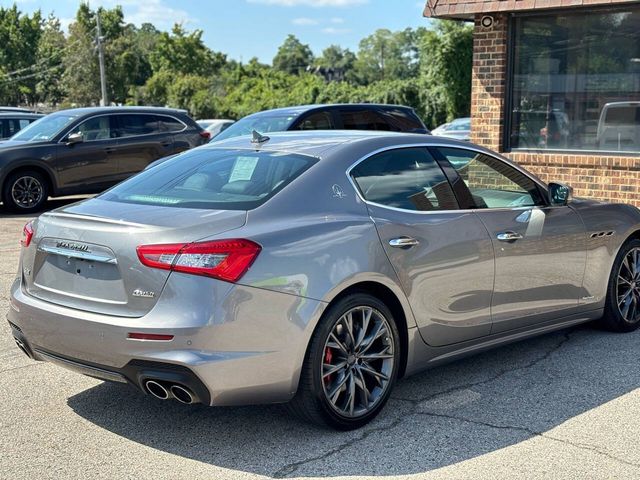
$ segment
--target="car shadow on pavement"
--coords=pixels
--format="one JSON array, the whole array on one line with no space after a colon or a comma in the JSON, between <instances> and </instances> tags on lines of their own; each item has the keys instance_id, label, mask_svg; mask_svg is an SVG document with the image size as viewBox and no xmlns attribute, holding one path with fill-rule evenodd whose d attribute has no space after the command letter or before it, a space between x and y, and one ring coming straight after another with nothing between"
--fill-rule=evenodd
<instances>
[{"instance_id":1,"label":"car shadow on pavement","mask_svg":"<svg viewBox=\"0 0 640 480\"><path fill-rule=\"evenodd\" d=\"M376 420L361 430L350 432L337 432L308 425L290 417L284 405L231 408L213 408L160 401L141 394L131 387L105 383L70 397L67 404L81 417L122 437L162 451L237 471L255 473L278 478L290 476L382 476L421 473L473 458L537 437L571 444L571 440L549 430L636 389L640 384L640 370L637 366L639 333L623 335L604 332L586 326L558 332L504 347L422 373L399 382L389 403Z\"/></svg>"}]
</instances>

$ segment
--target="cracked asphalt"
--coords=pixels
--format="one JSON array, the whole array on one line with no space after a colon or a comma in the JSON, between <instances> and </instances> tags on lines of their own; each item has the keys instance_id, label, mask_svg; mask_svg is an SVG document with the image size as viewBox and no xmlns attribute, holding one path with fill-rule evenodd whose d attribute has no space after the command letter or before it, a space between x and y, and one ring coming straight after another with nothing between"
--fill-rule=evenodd
<instances>
[{"instance_id":1,"label":"cracked asphalt","mask_svg":"<svg viewBox=\"0 0 640 480\"><path fill-rule=\"evenodd\" d=\"M236 408L213 408L189 406L147 398L130 387L98 381L49 364L31 361L15 347L7 324L0 321L0 479L89 478L218 479L235 478L387 478L464 479L542 478L567 479L640 479L640 333L622 335L603 332L585 325L508 346L401 380L385 410L374 422L359 431L343 433L314 428L290 417L285 408L279 405ZM21 229L27 218L0 215L0 313L8 311L8 292L17 267Z\"/></svg>"}]
</instances>

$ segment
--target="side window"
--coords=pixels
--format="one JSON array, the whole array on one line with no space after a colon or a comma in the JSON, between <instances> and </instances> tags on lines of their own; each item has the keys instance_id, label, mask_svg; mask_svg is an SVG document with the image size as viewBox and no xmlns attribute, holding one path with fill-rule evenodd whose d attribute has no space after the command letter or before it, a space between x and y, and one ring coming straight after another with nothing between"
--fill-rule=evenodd
<instances>
[{"instance_id":1,"label":"side window","mask_svg":"<svg viewBox=\"0 0 640 480\"><path fill-rule=\"evenodd\" d=\"M387 131L391 129L390 125L386 122L387 121L374 111L365 109L363 110L344 110L340 112L343 124L343 128L349 130L383 130Z\"/></svg>"},{"instance_id":2,"label":"side window","mask_svg":"<svg viewBox=\"0 0 640 480\"><path fill-rule=\"evenodd\" d=\"M422 133L426 131L425 127L414 113L410 110L402 108L393 107L389 107L384 109L384 114L391 125L391 129L395 131L410 132L415 132Z\"/></svg>"},{"instance_id":3,"label":"side window","mask_svg":"<svg viewBox=\"0 0 640 480\"><path fill-rule=\"evenodd\" d=\"M542 196L535 182L528 177L504 162L500 160L484 154L467 150L452 148L438 148L456 170L468 188L473 198L474 202L478 208L504 208L543 205L544 203Z\"/></svg>"},{"instance_id":4,"label":"side window","mask_svg":"<svg viewBox=\"0 0 640 480\"><path fill-rule=\"evenodd\" d=\"M320 111L311 114L302 120L296 129L301 130L326 130L334 128L331 112L325 111Z\"/></svg>"},{"instance_id":5,"label":"side window","mask_svg":"<svg viewBox=\"0 0 640 480\"><path fill-rule=\"evenodd\" d=\"M453 210L458 208L453 191L440 167L425 148L408 148L384 152L371 157L357 165L351 172L352 176L364 198L368 201L391 207L417 211Z\"/></svg>"},{"instance_id":6,"label":"side window","mask_svg":"<svg viewBox=\"0 0 640 480\"><path fill-rule=\"evenodd\" d=\"M102 116L94 117L87 120L74 129L72 133L80 133L84 136L84 141L90 141L103 140L115 138L115 133L112 128L111 121L112 116L103 115Z\"/></svg>"},{"instance_id":7,"label":"side window","mask_svg":"<svg viewBox=\"0 0 640 480\"><path fill-rule=\"evenodd\" d=\"M166 116L158 116L157 118L159 122L159 130L162 132L177 132L181 131L185 129L185 125L174 117Z\"/></svg>"},{"instance_id":8,"label":"side window","mask_svg":"<svg viewBox=\"0 0 640 480\"><path fill-rule=\"evenodd\" d=\"M12 136L17 133L20 129L20 120L14 119L10 120L9 120L7 125L8 129L8 137Z\"/></svg>"},{"instance_id":9,"label":"side window","mask_svg":"<svg viewBox=\"0 0 640 480\"><path fill-rule=\"evenodd\" d=\"M19 122L19 127L18 131L24 128L34 121L36 120L34 119L20 119Z\"/></svg>"},{"instance_id":10,"label":"side window","mask_svg":"<svg viewBox=\"0 0 640 480\"><path fill-rule=\"evenodd\" d=\"M159 132L158 119L155 115L135 114L118 115L119 125L119 137L127 137L152 134Z\"/></svg>"}]
</instances>

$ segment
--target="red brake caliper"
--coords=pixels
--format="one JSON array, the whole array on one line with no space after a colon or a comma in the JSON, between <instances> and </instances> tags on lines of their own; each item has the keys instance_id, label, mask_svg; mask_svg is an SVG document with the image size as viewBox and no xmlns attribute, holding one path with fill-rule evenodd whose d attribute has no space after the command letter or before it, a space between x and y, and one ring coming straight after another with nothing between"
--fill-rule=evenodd
<instances>
[{"instance_id":1,"label":"red brake caliper","mask_svg":"<svg viewBox=\"0 0 640 480\"><path fill-rule=\"evenodd\" d=\"M330 347L325 347L324 363L328 364L332 364L331 363L333 356L333 355L332 351ZM329 384L331 380L331 378L333 374L331 374L324 378L324 381L325 385Z\"/></svg>"}]
</instances>

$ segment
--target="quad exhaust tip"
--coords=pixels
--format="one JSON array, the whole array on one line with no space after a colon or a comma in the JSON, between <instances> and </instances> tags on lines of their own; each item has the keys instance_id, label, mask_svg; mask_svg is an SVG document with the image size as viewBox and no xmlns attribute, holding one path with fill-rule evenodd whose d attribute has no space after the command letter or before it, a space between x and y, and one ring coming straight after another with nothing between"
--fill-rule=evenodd
<instances>
[{"instance_id":1,"label":"quad exhaust tip","mask_svg":"<svg viewBox=\"0 0 640 480\"><path fill-rule=\"evenodd\" d=\"M170 391L174 398L178 401L185 404L193 404L195 401L193 394L187 389L177 384L170 387Z\"/></svg>"},{"instance_id":2,"label":"quad exhaust tip","mask_svg":"<svg viewBox=\"0 0 640 480\"><path fill-rule=\"evenodd\" d=\"M155 397L162 400L167 400L170 396L170 392L161 384L153 380L149 380L144 384L148 392Z\"/></svg>"},{"instance_id":3,"label":"quad exhaust tip","mask_svg":"<svg viewBox=\"0 0 640 480\"><path fill-rule=\"evenodd\" d=\"M197 402L196 396L187 388L178 384L174 384L168 387L157 381L153 380L147 380L144 385L147 391L156 398L163 400L167 400L173 398L184 404L192 404Z\"/></svg>"}]
</instances>

